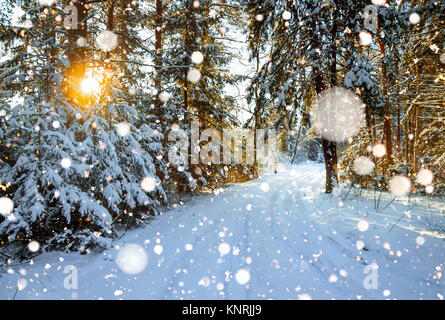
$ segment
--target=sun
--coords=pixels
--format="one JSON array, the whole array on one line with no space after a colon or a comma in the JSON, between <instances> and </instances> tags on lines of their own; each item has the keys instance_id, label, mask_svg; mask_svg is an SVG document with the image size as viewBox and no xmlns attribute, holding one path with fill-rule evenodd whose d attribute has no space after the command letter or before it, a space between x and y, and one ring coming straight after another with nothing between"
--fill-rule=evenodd
<instances>
[{"instance_id":1,"label":"sun","mask_svg":"<svg viewBox=\"0 0 445 320\"><path fill-rule=\"evenodd\" d=\"M91 95L95 95L100 94L101 90L101 86L99 81L96 78L92 77L87 77L81 81L81 91L85 94Z\"/></svg>"}]
</instances>

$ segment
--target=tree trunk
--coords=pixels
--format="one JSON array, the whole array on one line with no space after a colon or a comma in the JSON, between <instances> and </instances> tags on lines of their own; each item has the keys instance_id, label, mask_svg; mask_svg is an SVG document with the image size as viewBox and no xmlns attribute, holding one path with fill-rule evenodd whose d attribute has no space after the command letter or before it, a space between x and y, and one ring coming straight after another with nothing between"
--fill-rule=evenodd
<instances>
[{"instance_id":1,"label":"tree trunk","mask_svg":"<svg viewBox=\"0 0 445 320\"><path fill-rule=\"evenodd\" d=\"M68 81L66 89L67 97L72 103L80 106L86 103L85 97L82 97L80 88L81 82L84 76L86 68L85 62L86 56L86 51L85 47L79 46L76 43L79 38L87 38L87 23L86 19L88 14L88 10L86 6L86 0L80 0L73 3L74 6L77 10L77 15L78 19L76 27L69 29L68 34L68 38L72 49L67 56L71 66L66 70L66 77Z\"/></svg>"},{"instance_id":2,"label":"tree trunk","mask_svg":"<svg viewBox=\"0 0 445 320\"><path fill-rule=\"evenodd\" d=\"M336 142L331 141L327 140L322 137L322 147L325 161L326 175L326 186L325 193L332 193L333 189L334 182L338 183L337 168L337 146ZM332 88L337 87L336 70L337 66L336 49L336 42L335 44L337 30L336 15L336 10L334 9L332 18L333 24L331 32L331 56L330 77L331 75L330 83ZM317 70L316 80L316 90L317 94L321 93L324 89L323 78L321 70Z\"/></svg>"},{"instance_id":3,"label":"tree trunk","mask_svg":"<svg viewBox=\"0 0 445 320\"><path fill-rule=\"evenodd\" d=\"M191 19L191 14L192 6L190 2L191 1L187 1L185 5L186 17L185 22L186 24L184 38L184 44L185 50L188 54L189 53L191 44L191 40L189 34L189 19ZM192 120L189 113L190 106L189 103L189 93L188 95L189 87L189 82L187 76L188 72L188 68L184 68L184 105L185 113L184 122L187 123Z\"/></svg>"},{"instance_id":4,"label":"tree trunk","mask_svg":"<svg viewBox=\"0 0 445 320\"><path fill-rule=\"evenodd\" d=\"M108 8L107 19L107 30L112 31L113 31L114 27L114 1L111 1L111 3ZM112 54L108 51L106 54L106 59L109 59L111 55Z\"/></svg>"},{"instance_id":5,"label":"tree trunk","mask_svg":"<svg viewBox=\"0 0 445 320\"><path fill-rule=\"evenodd\" d=\"M418 142L420 131L418 118L419 114L419 107L415 105L414 110L414 129L413 146L413 150L412 167L415 173L418 169Z\"/></svg>"},{"instance_id":6,"label":"tree trunk","mask_svg":"<svg viewBox=\"0 0 445 320\"><path fill-rule=\"evenodd\" d=\"M162 23L163 7L162 0L156 0L156 20L155 43L155 47L156 53L154 61L155 63L156 76L154 82L155 80L155 87L158 92L161 92L162 82L161 84L162 61L163 42L162 35ZM161 106L161 101L158 99L156 99L155 104L156 109Z\"/></svg>"},{"instance_id":7,"label":"tree trunk","mask_svg":"<svg viewBox=\"0 0 445 320\"><path fill-rule=\"evenodd\" d=\"M325 139L322 136L322 146L324 157L325 167L326 171L326 175L325 192L328 193L332 193L333 189L333 181L336 181L336 164L337 166L336 158L337 154L336 153L336 143ZM324 89L323 77L321 71L322 70L316 70L317 74L315 78L315 86L317 94L320 94Z\"/></svg>"},{"instance_id":8,"label":"tree trunk","mask_svg":"<svg viewBox=\"0 0 445 320\"><path fill-rule=\"evenodd\" d=\"M397 111L397 154L399 154L399 152L401 149L401 119L400 104ZM399 156L400 159L403 156Z\"/></svg>"},{"instance_id":9,"label":"tree trunk","mask_svg":"<svg viewBox=\"0 0 445 320\"><path fill-rule=\"evenodd\" d=\"M409 118L407 119L405 119L405 163L409 164L410 163L409 160L410 149L409 148L409 135L410 129L409 122Z\"/></svg>"},{"instance_id":10,"label":"tree trunk","mask_svg":"<svg viewBox=\"0 0 445 320\"><path fill-rule=\"evenodd\" d=\"M253 178L257 178L259 175L259 167L257 159L258 158L257 149L257 129L259 129L260 121L259 113L260 111L260 106L258 90L258 86L256 86L255 89L255 99L254 120L254 127L253 125L254 133L254 156L253 173L252 171ZM259 50L257 50L255 55L256 61L256 73L258 73L260 68Z\"/></svg>"}]
</instances>

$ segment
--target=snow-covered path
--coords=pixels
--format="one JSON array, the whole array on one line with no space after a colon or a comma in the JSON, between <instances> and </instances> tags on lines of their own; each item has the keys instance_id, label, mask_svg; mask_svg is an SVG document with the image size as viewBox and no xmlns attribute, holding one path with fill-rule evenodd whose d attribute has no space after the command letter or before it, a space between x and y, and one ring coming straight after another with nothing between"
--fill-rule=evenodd
<instances>
[{"instance_id":1,"label":"snow-covered path","mask_svg":"<svg viewBox=\"0 0 445 320\"><path fill-rule=\"evenodd\" d=\"M306 164L289 168L279 174L269 175L242 185L235 185L216 194L197 198L158 217L142 229L133 230L115 243L115 248L96 255L86 255L58 253L46 253L35 259L32 265L11 267L8 273L0 273L0 299L7 299L36 299L247 299L385 299L441 299L445 294L445 283L442 277L445 260L445 241L428 232L422 234L426 207L395 201L382 210L376 212L372 198L350 196L342 202L344 194L333 196L323 194L324 170L321 164ZM115 263L118 248L134 242L145 248L149 259L147 266L143 272L135 276L124 274ZM64 289L64 268L72 264L78 269L78 290ZM371 279L371 275L377 275L377 287L366 289L363 283L365 278ZM444 204L437 199L428 209L438 213ZM23 290L16 292L18 279L25 279L27 284ZM390 196L386 194L382 199L381 209L390 202ZM247 284L240 284L238 280L246 279L242 276L251 275ZM231 251L223 256L219 249L223 252L228 244ZM402 218L395 228L393 226L402 214ZM376 269L366 267L372 264Z\"/></svg>"}]
</instances>

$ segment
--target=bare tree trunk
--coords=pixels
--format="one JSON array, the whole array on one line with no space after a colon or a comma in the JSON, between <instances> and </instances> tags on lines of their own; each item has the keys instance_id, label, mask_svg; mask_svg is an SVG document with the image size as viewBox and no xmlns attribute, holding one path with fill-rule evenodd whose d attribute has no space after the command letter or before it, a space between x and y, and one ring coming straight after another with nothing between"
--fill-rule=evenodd
<instances>
[{"instance_id":1,"label":"bare tree trunk","mask_svg":"<svg viewBox=\"0 0 445 320\"><path fill-rule=\"evenodd\" d=\"M335 169L337 164L336 161L336 143L325 139L322 136L322 147L324 155L326 174L325 193L332 193L333 189L333 183L336 179L336 174ZM315 86L317 94L320 94L324 89L323 77L321 71L322 70L316 70L317 74L315 78Z\"/></svg>"},{"instance_id":2,"label":"bare tree trunk","mask_svg":"<svg viewBox=\"0 0 445 320\"><path fill-rule=\"evenodd\" d=\"M419 107L415 105L414 110L414 128L413 147L413 156L412 160L413 164L412 164L414 172L415 171L417 171L418 167L418 142L420 131L418 118L419 112Z\"/></svg>"},{"instance_id":3,"label":"bare tree trunk","mask_svg":"<svg viewBox=\"0 0 445 320\"><path fill-rule=\"evenodd\" d=\"M398 154L401 149L401 121L400 104L399 107L397 111L397 148ZM402 157L401 155L400 158Z\"/></svg>"},{"instance_id":4,"label":"bare tree trunk","mask_svg":"<svg viewBox=\"0 0 445 320\"><path fill-rule=\"evenodd\" d=\"M331 141L327 140L322 137L322 147L324 155L326 172L326 186L325 193L332 193L333 187L334 182L338 182L337 169L337 146L336 142ZM330 78L331 87L335 87L337 85L336 72L337 65L336 50L336 44L335 42L337 30L336 15L336 10L334 10L332 19L333 23L331 34L331 63L330 70L331 80ZM321 70L317 70L316 80L316 88L317 94L321 93L324 89L323 78Z\"/></svg>"},{"instance_id":5,"label":"bare tree trunk","mask_svg":"<svg viewBox=\"0 0 445 320\"><path fill-rule=\"evenodd\" d=\"M162 82L161 84L162 61L163 42L162 35L162 25L163 5L162 0L156 0L156 20L155 41L155 45L156 55L154 60L155 64L156 75L155 80L155 88L159 91L157 92L161 92ZM160 106L161 102L158 98L155 102L155 107L157 108Z\"/></svg>"},{"instance_id":6,"label":"bare tree trunk","mask_svg":"<svg viewBox=\"0 0 445 320\"><path fill-rule=\"evenodd\" d=\"M186 17L185 22L186 20L186 25L184 37L184 44L185 50L187 53L190 49L191 41L189 34L189 28L188 21L191 17L191 14L192 6L189 0L187 0L185 5ZM185 114L186 114L184 118L185 123L192 120L189 116L189 112L188 112L190 108L189 103L189 93L188 95L189 87L189 83L187 78L188 70L187 68L184 68L184 104Z\"/></svg>"},{"instance_id":7,"label":"bare tree trunk","mask_svg":"<svg viewBox=\"0 0 445 320\"><path fill-rule=\"evenodd\" d=\"M111 6L110 4L108 8L107 19L107 30L112 31L113 31L114 27L114 1L111 1ZM109 59L111 54L109 51L106 54L106 59Z\"/></svg>"},{"instance_id":8,"label":"bare tree trunk","mask_svg":"<svg viewBox=\"0 0 445 320\"><path fill-rule=\"evenodd\" d=\"M67 97L71 100L72 103L79 105L85 104L84 98L79 94L81 90L80 89L81 82L84 76L86 68L85 64L86 54L86 50L83 46L79 46L76 41L80 38L87 38L87 23L86 19L88 14L88 9L86 6L86 0L79 0L73 4L77 11L78 18L77 27L75 23L72 28L68 32L68 37L72 50L68 53L68 58L70 65L66 72L66 77L68 80L68 84L66 88Z\"/></svg>"},{"instance_id":9,"label":"bare tree trunk","mask_svg":"<svg viewBox=\"0 0 445 320\"><path fill-rule=\"evenodd\" d=\"M257 160L258 156L257 151L258 153L257 146L257 130L255 129L259 129L260 119L259 115L260 107L258 91L258 86L256 86L255 89L255 99L254 120L254 155L253 174L253 178L255 178L259 176L258 172L259 168L258 162ZM259 50L256 53L256 73L258 72L260 67Z\"/></svg>"},{"instance_id":10,"label":"bare tree trunk","mask_svg":"<svg viewBox=\"0 0 445 320\"><path fill-rule=\"evenodd\" d=\"M408 165L409 163L409 151L409 121L407 118L405 121L405 160Z\"/></svg>"}]
</instances>

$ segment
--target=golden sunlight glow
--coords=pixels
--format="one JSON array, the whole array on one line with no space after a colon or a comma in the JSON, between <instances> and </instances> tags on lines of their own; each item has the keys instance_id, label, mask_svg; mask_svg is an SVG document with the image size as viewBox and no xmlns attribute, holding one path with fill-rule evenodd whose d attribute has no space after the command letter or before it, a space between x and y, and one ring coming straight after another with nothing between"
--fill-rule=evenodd
<instances>
[{"instance_id":1,"label":"golden sunlight glow","mask_svg":"<svg viewBox=\"0 0 445 320\"><path fill-rule=\"evenodd\" d=\"M84 79L81 84L81 91L85 94L91 95L95 95L100 94L101 90L101 86L99 81L96 78L92 77L88 77Z\"/></svg>"}]
</instances>

